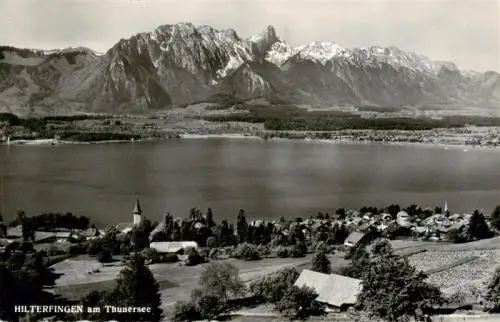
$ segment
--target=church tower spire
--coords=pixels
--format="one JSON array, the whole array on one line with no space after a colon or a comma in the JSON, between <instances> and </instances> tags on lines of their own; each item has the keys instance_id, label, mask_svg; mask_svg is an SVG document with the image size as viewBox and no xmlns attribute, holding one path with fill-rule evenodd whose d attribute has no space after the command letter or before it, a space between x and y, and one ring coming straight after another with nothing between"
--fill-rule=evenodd
<instances>
[{"instance_id":1,"label":"church tower spire","mask_svg":"<svg viewBox=\"0 0 500 322\"><path fill-rule=\"evenodd\" d=\"M142 215L142 210L140 206L139 197L137 194L136 199L136 200L133 212L133 224L135 225L139 225L142 221L143 216Z\"/></svg>"}]
</instances>

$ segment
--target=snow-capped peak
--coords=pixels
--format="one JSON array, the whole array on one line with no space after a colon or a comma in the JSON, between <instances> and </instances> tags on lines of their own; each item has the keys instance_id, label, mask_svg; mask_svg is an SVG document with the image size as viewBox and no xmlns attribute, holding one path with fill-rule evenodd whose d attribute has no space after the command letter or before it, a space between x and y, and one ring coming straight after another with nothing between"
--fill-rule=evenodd
<instances>
[{"instance_id":1,"label":"snow-capped peak","mask_svg":"<svg viewBox=\"0 0 500 322\"><path fill-rule=\"evenodd\" d=\"M337 44L330 42L323 42L315 41L307 45L301 46L296 49L299 54L301 58L306 59L317 61L324 65L329 61L340 54L347 50Z\"/></svg>"},{"instance_id":2,"label":"snow-capped peak","mask_svg":"<svg viewBox=\"0 0 500 322\"><path fill-rule=\"evenodd\" d=\"M297 49L293 48L285 43L283 42L277 42L272 45L270 50L267 53L265 59L269 62L278 66L279 66L289 59L291 57L297 53Z\"/></svg>"},{"instance_id":3,"label":"snow-capped peak","mask_svg":"<svg viewBox=\"0 0 500 322\"><path fill-rule=\"evenodd\" d=\"M359 53L366 58L375 62L388 64L397 69L402 68L406 68L414 71L431 73L437 75L443 66L451 70L457 70L456 66L452 63L439 61L434 61L425 56L410 52L406 52L394 46L385 47L377 46L372 46L368 48L357 48L353 50L358 53Z\"/></svg>"}]
</instances>

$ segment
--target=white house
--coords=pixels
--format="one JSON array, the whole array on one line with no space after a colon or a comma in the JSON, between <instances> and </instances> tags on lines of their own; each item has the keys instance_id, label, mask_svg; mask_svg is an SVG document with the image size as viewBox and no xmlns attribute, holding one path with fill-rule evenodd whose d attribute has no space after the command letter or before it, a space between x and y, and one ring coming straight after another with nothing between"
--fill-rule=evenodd
<instances>
[{"instance_id":1,"label":"white house","mask_svg":"<svg viewBox=\"0 0 500 322\"><path fill-rule=\"evenodd\" d=\"M178 242L152 242L149 247L156 250L159 253L178 253L182 251L186 251L186 250L191 248L196 249L198 248L198 244L196 242L192 241L180 241Z\"/></svg>"}]
</instances>

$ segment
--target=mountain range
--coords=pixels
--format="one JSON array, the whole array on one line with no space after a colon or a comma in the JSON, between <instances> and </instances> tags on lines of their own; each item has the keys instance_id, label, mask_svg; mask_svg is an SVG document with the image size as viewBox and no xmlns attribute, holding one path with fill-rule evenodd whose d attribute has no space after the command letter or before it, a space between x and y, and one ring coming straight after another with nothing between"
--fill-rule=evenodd
<instances>
[{"instance_id":1,"label":"mountain range","mask_svg":"<svg viewBox=\"0 0 500 322\"><path fill-rule=\"evenodd\" d=\"M218 30L206 25L196 27L190 23L181 23L173 25L163 25L151 32L137 34L127 39L121 39L103 55L83 47L49 51L0 46L0 110L25 114L79 111L117 113L135 110L146 111L211 100L222 97L248 99L262 96L295 104L306 104L318 106L348 105L413 106L438 105L496 107L500 106L500 75L493 71L482 73L461 70L451 62L434 61L424 56L401 50L395 47L382 48L378 46L348 49L331 42L315 42L294 48L280 39L271 25L266 28L258 35L247 39L240 38L234 30Z\"/></svg>"}]
</instances>

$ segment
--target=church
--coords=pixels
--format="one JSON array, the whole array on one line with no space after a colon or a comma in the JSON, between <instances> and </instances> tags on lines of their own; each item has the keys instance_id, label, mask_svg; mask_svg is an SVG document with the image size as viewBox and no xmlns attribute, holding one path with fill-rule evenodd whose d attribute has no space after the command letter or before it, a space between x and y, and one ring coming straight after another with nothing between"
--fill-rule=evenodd
<instances>
[{"instance_id":1,"label":"church","mask_svg":"<svg viewBox=\"0 0 500 322\"><path fill-rule=\"evenodd\" d=\"M133 228L134 227L140 225L143 220L143 213L140 205L139 198L137 195L133 211L133 222L129 222L121 223L117 224L115 228L120 232L122 233L126 233L130 232Z\"/></svg>"}]
</instances>

